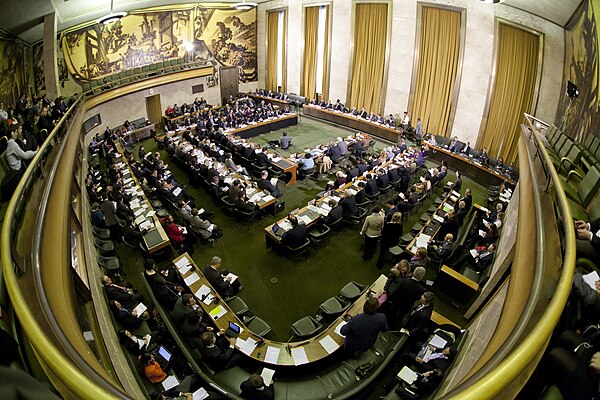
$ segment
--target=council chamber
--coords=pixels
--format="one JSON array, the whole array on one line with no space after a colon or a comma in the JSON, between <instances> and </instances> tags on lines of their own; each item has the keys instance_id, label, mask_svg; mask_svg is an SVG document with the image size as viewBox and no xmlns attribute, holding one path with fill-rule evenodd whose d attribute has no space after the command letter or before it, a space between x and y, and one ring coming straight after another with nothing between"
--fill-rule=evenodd
<instances>
[{"instance_id":1,"label":"council chamber","mask_svg":"<svg viewBox=\"0 0 600 400\"><path fill-rule=\"evenodd\" d=\"M0 17L0 152L2 214L0 309L2 398L9 399L464 399L596 399L600 386L600 279L598 265L600 246L600 136L597 1L445 0L218 1L98 0L77 1L8 0Z\"/></svg>"}]
</instances>

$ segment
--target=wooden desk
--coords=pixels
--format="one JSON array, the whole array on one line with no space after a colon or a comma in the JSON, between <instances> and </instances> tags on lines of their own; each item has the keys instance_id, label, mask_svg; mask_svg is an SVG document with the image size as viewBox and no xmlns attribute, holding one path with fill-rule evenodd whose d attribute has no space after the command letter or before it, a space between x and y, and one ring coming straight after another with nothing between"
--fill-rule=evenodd
<instances>
[{"instance_id":1,"label":"wooden desk","mask_svg":"<svg viewBox=\"0 0 600 400\"><path fill-rule=\"evenodd\" d=\"M130 137L133 141L137 142L148 138L151 136L151 131L155 129L155 124L151 124L136 129L126 133L123 137Z\"/></svg>"},{"instance_id":2,"label":"wooden desk","mask_svg":"<svg viewBox=\"0 0 600 400\"><path fill-rule=\"evenodd\" d=\"M288 186L296 182L297 182L297 174L298 164L286 158L282 158L282 159L272 163L276 168L280 169L285 173L290 175L290 178L286 184Z\"/></svg>"},{"instance_id":3,"label":"wooden desk","mask_svg":"<svg viewBox=\"0 0 600 400\"><path fill-rule=\"evenodd\" d=\"M464 304L468 303L479 290L480 285L444 264L441 269L436 278L433 286L437 289L447 294L461 303Z\"/></svg>"},{"instance_id":4,"label":"wooden desk","mask_svg":"<svg viewBox=\"0 0 600 400\"><path fill-rule=\"evenodd\" d=\"M285 366L295 366L292 354L293 349L303 347L309 363L318 361L330 355L319 342L321 340L328 336L341 347L345 340L334 331L344 321L341 315L329 326L323 331L312 338L298 342L292 342L288 343L264 339L264 345L254 348L249 357L256 361L265 362L265 356L269 348L279 349L279 355L277 361L274 365ZM184 253L173 261L175 268L179 270L178 263L188 264L193 267L181 276L185 279L196 273L199 279L187 287L195 294L204 285L210 290L210 294L214 295L218 299L218 304L211 302L207 305L196 295L197 302L208 315L219 306L227 312L219 318L213 321L218 329L226 329L231 321L244 328L238 337L243 340L250 338L256 341L263 339L251 332L236 315L232 312L224 301L216 292L188 254ZM386 276L380 275L375 282L368 287L364 294L359 297L344 314L351 316L361 313L369 291L374 291L373 296L376 297L380 295L387 280Z\"/></svg>"},{"instance_id":5,"label":"wooden desk","mask_svg":"<svg viewBox=\"0 0 600 400\"><path fill-rule=\"evenodd\" d=\"M153 221L154 227L144 234L143 239L147 249L150 253L154 253L166 247L170 246L170 240L156 214L151 217ZM127 169L127 173L132 180L132 186L135 186L140 194L141 200L146 206L147 209L154 210L147 198L131 169L123 153L123 149L120 143L116 142L116 146L121 156L121 160L125 165ZM123 176L124 180L128 177Z\"/></svg>"},{"instance_id":6,"label":"wooden desk","mask_svg":"<svg viewBox=\"0 0 600 400\"><path fill-rule=\"evenodd\" d=\"M506 182L514 186L517 183L505 176L500 174L494 170L474 161L473 158L459 155L444 148L427 144L430 149L429 158L440 161L447 161L448 167L459 171L463 174L475 180L480 183L487 185L499 185L502 183Z\"/></svg>"},{"instance_id":7,"label":"wooden desk","mask_svg":"<svg viewBox=\"0 0 600 400\"><path fill-rule=\"evenodd\" d=\"M350 114L324 109L318 106L304 104L303 106L304 114L329 121L335 123L354 129L371 134L376 136L393 142L398 143L400 136L402 132L391 127L371 122L362 118L353 116Z\"/></svg>"},{"instance_id":8,"label":"wooden desk","mask_svg":"<svg viewBox=\"0 0 600 400\"><path fill-rule=\"evenodd\" d=\"M251 98L259 102L263 100L267 103L268 103L279 106L290 106L291 103L287 101L273 98L256 94L251 93L247 93L246 95Z\"/></svg>"}]
</instances>

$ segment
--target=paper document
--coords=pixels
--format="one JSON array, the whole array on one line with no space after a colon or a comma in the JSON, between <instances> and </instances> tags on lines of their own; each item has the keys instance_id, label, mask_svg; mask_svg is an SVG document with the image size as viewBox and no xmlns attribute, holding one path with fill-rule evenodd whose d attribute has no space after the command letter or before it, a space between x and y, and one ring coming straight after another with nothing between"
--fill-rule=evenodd
<instances>
[{"instance_id":1,"label":"paper document","mask_svg":"<svg viewBox=\"0 0 600 400\"><path fill-rule=\"evenodd\" d=\"M139 216L144 213L144 209L143 208L139 208L134 211L134 216L138 217Z\"/></svg>"},{"instance_id":2,"label":"paper document","mask_svg":"<svg viewBox=\"0 0 600 400\"><path fill-rule=\"evenodd\" d=\"M182 275L188 274L186 273L189 272L192 267L190 264L187 264L180 268L179 270L181 274Z\"/></svg>"},{"instance_id":3,"label":"paper document","mask_svg":"<svg viewBox=\"0 0 600 400\"><path fill-rule=\"evenodd\" d=\"M134 309L132 312L135 312L137 317L139 318L147 309L147 308L143 303L139 303Z\"/></svg>"},{"instance_id":4,"label":"paper document","mask_svg":"<svg viewBox=\"0 0 600 400\"><path fill-rule=\"evenodd\" d=\"M439 336L440 335L435 334L430 341L429 344L439 349L443 349L446 345L447 344L447 340L444 339Z\"/></svg>"},{"instance_id":5,"label":"paper document","mask_svg":"<svg viewBox=\"0 0 600 400\"><path fill-rule=\"evenodd\" d=\"M600 279L600 277L596 271L592 271L592 272L582 276L583 280L593 289L595 290L595 282Z\"/></svg>"},{"instance_id":6,"label":"paper document","mask_svg":"<svg viewBox=\"0 0 600 400\"><path fill-rule=\"evenodd\" d=\"M224 277L227 281L229 277L230 279L230 283L231 283L235 282L238 278L238 276L232 273L229 273Z\"/></svg>"},{"instance_id":7,"label":"paper document","mask_svg":"<svg viewBox=\"0 0 600 400\"><path fill-rule=\"evenodd\" d=\"M141 230L147 230L151 229L154 225L153 223L148 220L145 220L145 221L138 225Z\"/></svg>"},{"instance_id":8,"label":"paper document","mask_svg":"<svg viewBox=\"0 0 600 400\"><path fill-rule=\"evenodd\" d=\"M179 187L178 187L174 189L173 192L174 196L177 196L175 197L179 196L180 192L181 194L182 189Z\"/></svg>"},{"instance_id":9,"label":"paper document","mask_svg":"<svg viewBox=\"0 0 600 400\"><path fill-rule=\"evenodd\" d=\"M183 257L174 263L177 269L181 269L184 266L189 264L189 261L187 257Z\"/></svg>"},{"instance_id":10,"label":"paper document","mask_svg":"<svg viewBox=\"0 0 600 400\"><path fill-rule=\"evenodd\" d=\"M195 296L198 298L202 298L202 296L207 295L211 293L211 291L209 287L203 284L195 293Z\"/></svg>"},{"instance_id":11,"label":"paper document","mask_svg":"<svg viewBox=\"0 0 600 400\"><path fill-rule=\"evenodd\" d=\"M317 212L321 215L326 217L329 213L329 211L323 208L318 208Z\"/></svg>"},{"instance_id":12,"label":"paper document","mask_svg":"<svg viewBox=\"0 0 600 400\"><path fill-rule=\"evenodd\" d=\"M260 375L263 379L264 383L266 386L270 386L273 380L273 376L275 372L276 371L265 367L263 367L263 370L261 374Z\"/></svg>"},{"instance_id":13,"label":"paper document","mask_svg":"<svg viewBox=\"0 0 600 400\"><path fill-rule=\"evenodd\" d=\"M209 395L205 389L204 388L200 388L194 392L192 396L192 400L203 400L209 397Z\"/></svg>"},{"instance_id":14,"label":"paper document","mask_svg":"<svg viewBox=\"0 0 600 400\"><path fill-rule=\"evenodd\" d=\"M341 328L347 323L346 321L342 321L335 329L334 332L340 336L343 337L345 337L346 336L341 333Z\"/></svg>"},{"instance_id":15,"label":"paper document","mask_svg":"<svg viewBox=\"0 0 600 400\"><path fill-rule=\"evenodd\" d=\"M175 376L171 375L166 378L166 379L162 381L162 385L165 391L171 389L179 384L179 382Z\"/></svg>"},{"instance_id":16,"label":"paper document","mask_svg":"<svg viewBox=\"0 0 600 400\"><path fill-rule=\"evenodd\" d=\"M213 300L214 300L215 296L209 293L203 301L204 304L209 305L210 305Z\"/></svg>"},{"instance_id":17,"label":"paper document","mask_svg":"<svg viewBox=\"0 0 600 400\"><path fill-rule=\"evenodd\" d=\"M339 344L332 339L331 336L327 335L327 336L320 340L319 342L328 353L329 354L331 354L340 347Z\"/></svg>"},{"instance_id":18,"label":"paper document","mask_svg":"<svg viewBox=\"0 0 600 400\"><path fill-rule=\"evenodd\" d=\"M146 217L151 218L149 217L153 217L156 213L154 210L150 210L146 215Z\"/></svg>"},{"instance_id":19,"label":"paper document","mask_svg":"<svg viewBox=\"0 0 600 400\"><path fill-rule=\"evenodd\" d=\"M455 209L454 208L454 207L448 203L446 203L448 202L444 203L443 208L444 212L448 212Z\"/></svg>"},{"instance_id":20,"label":"paper document","mask_svg":"<svg viewBox=\"0 0 600 400\"><path fill-rule=\"evenodd\" d=\"M273 347L269 346L266 352L264 361L267 363L273 364L277 364L280 352L280 349L278 348Z\"/></svg>"},{"instance_id":21,"label":"paper document","mask_svg":"<svg viewBox=\"0 0 600 400\"><path fill-rule=\"evenodd\" d=\"M444 220L444 218L436 214L434 214L433 217L436 221L443 222Z\"/></svg>"},{"instance_id":22,"label":"paper document","mask_svg":"<svg viewBox=\"0 0 600 400\"><path fill-rule=\"evenodd\" d=\"M294 362L296 366L308 363L308 360L304 347L296 347L291 349L291 354L293 358Z\"/></svg>"},{"instance_id":23,"label":"paper document","mask_svg":"<svg viewBox=\"0 0 600 400\"><path fill-rule=\"evenodd\" d=\"M452 196L453 195L457 197L460 197L460 193L456 191L453 190L452 192Z\"/></svg>"},{"instance_id":24,"label":"paper document","mask_svg":"<svg viewBox=\"0 0 600 400\"><path fill-rule=\"evenodd\" d=\"M195 272L193 273L184 279L184 281L188 287L194 283L199 280L199 276Z\"/></svg>"},{"instance_id":25,"label":"paper document","mask_svg":"<svg viewBox=\"0 0 600 400\"><path fill-rule=\"evenodd\" d=\"M276 199L271 195L266 195L268 196L263 197L263 199L261 199L265 202L268 202Z\"/></svg>"},{"instance_id":26,"label":"paper document","mask_svg":"<svg viewBox=\"0 0 600 400\"><path fill-rule=\"evenodd\" d=\"M141 224L145 221L146 221L146 217L143 215L141 215L137 217L134 222L135 222L135 224L139 226ZM140 208L139 210L143 213L144 210Z\"/></svg>"},{"instance_id":27,"label":"paper document","mask_svg":"<svg viewBox=\"0 0 600 400\"><path fill-rule=\"evenodd\" d=\"M209 312L210 316L215 320L216 320L227 313L226 309L220 305L218 306Z\"/></svg>"},{"instance_id":28,"label":"paper document","mask_svg":"<svg viewBox=\"0 0 600 400\"><path fill-rule=\"evenodd\" d=\"M254 350L257 346L257 342L253 339L252 338L248 338L245 340L241 339L238 337L235 344L241 352L249 356Z\"/></svg>"},{"instance_id":29,"label":"paper document","mask_svg":"<svg viewBox=\"0 0 600 400\"><path fill-rule=\"evenodd\" d=\"M478 252L474 249L472 249L469 251L472 257L475 258L478 256Z\"/></svg>"},{"instance_id":30,"label":"paper document","mask_svg":"<svg viewBox=\"0 0 600 400\"><path fill-rule=\"evenodd\" d=\"M480 207L481 211L482 211L486 213L490 212L489 211L488 209L482 206Z\"/></svg>"},{"instance_id":31,"label":"paper document","mask_svg":"<svg viewBox=\"0 0 600 400\"><path fill-rule=\"evenodd\" d=\"M418 376L418 374L407 366L404 366L398 374L397 377L410 385L414 383L416 380Z\"/></svg>"},{"instance_id":32,"label":"paper document","mask_svg":"<svg viewBox=\"0 0 600 400\"><path fill-rule=\"evenodd\" d=\"M278 179L279 178L274 177L270 179L270 183L275 186L277 185Z\"/></svg>"}]
</instances>

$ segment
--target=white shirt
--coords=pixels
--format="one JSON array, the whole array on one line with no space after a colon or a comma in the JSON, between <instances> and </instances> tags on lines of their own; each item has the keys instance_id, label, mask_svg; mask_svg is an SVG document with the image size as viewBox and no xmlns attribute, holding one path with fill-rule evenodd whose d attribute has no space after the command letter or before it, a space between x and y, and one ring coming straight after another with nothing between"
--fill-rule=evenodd
<instances>
[{"instance_id":1,"label":"white shirt","mask_svg":"<svg viewBox=\"0 0 600 400\"><path fill-rule=\"evenodd\" d=\"M13 138L8 140L6 152L6 157L9 165L11 169L16 170L20 170L22 166L21 160L28 160L34 157L38 150L32 151L23 151L15 141Z\"/></svg>"}]
</instances>

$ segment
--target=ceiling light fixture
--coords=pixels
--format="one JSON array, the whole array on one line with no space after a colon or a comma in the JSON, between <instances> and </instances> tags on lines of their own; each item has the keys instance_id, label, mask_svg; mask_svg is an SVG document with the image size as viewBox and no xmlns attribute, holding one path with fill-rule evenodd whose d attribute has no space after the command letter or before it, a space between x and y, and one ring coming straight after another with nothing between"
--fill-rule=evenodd
<instances>
[{"instance_id":1,"label":"ceiling light fixture","mask_svg":"<svg viewBox=\"0 0 600 400\"><path fill-rule=\"evenodd\" d=\"M497 4L502 3L506 0L478 0L481 2L488 4Z\"/></svg>"},{"instance_id":2,"label":"ceiling light fixture","mask_svg":"<svg viewBox=\"0 0 600 400\"><path fill-rule=\"evenodd\" d=\"M249 1L242 0L244 1L237 3L231 5L231 7L237 9L237 10L246 11L258 6L258 3Z\"/></svg>"},{"instance_id":3,"label":"ceiling light fixture","mask_svg":"<svg viewBox=\"0 0 600 400\"><path fill-rule=\"evenodd\" d=\"M96 20L96 23L100 24L101 23L105 25L108 25L119 20L128 14L126 13L128 12L113 12L113 0L111 0L111 4L110 13Z\"/></svg>"}]
</instances>

